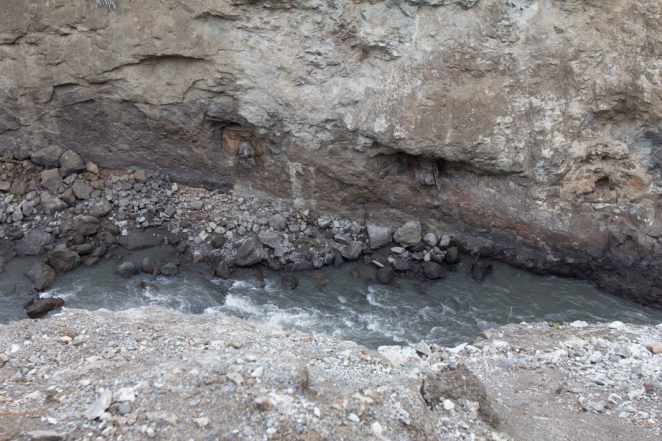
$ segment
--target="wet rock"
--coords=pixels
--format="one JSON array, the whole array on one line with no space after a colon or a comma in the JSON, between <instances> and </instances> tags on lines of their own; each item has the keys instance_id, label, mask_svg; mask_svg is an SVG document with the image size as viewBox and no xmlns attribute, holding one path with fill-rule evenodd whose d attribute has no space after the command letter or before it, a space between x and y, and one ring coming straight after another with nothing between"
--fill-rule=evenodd
<instances>
[{"instance_id":1,"label":"wet rock","mask_svg":"<svg viewBox=\"0 0 662 441\"><path fill-rule=\"evenodd\" d=\"M486 423L493 427L497 427L499 423L499 419L497 413L493 410L494 401L487 393L484 386L476 376L463 364L458 364L454 370L450 369L441 370L436 376L429 376L425 379L421 388L421 393L428 406L433 407L440 403L441 400L448 399L470 401L474 401L479 403L478 413Z\"/></svg>"},{"instance_id":2,"label":"wet rock","mask_svg":"<svg viewBox=\"0 0 662 441\"><path fill-rule=\"evenodd\" d=\"M446 271L442 266L435 262L426 262L424 265L424 273L427 278L433 280L445 277L446 275Z\"/></svg>"},{"instance_id":3,"label":"wet rock","mask_svg":"<svg viewBox=\"0 0 662 441\"><path fill-rule=\"evenodd\" d=\"M26 312L29 317L33 319L39 318L43 316L52 310L63 306L65 302L59 298L47 298L38 300L33 303L26 308Z\"/></svg>"},{"instance_id":4,"label":"wet rock","mask_svg":"<svg viewBox=\"0 0 662 441\"><path fill-rule=\"evenodd\" d=\"M81 199L87 199L93 191L92 187L85 181L81 179L77 179L74 183L71 189L76 197L76 198Z\"/></svg>"},{"instance_id":5,"label":"wet rock","mask_svg":"<svg viewBox=\"0 0 662 441\"><path fill-rule=\"evenodd\" d=\"M215 275L218 277L225 279L229 279L231 274L230 271L227 261L223 260L220 261L215 270Z\"/></svg>"},{"instance_id":6,"label":"wet rock","mask_svg":"<svg viewBox=\"0 0 662 441\"><path fill-rule=\"evenodd\" d=\"M275 230L280 231L284 231L287 227L287 220L284 216L277 214L276 214L269 219L269 226Z\"/></svg>"},{"instance_id":7,"label":"wet rock","mask_svg":"<svg viewBox=\"0 0 662 441\"><path fill-rule=\"evenodd\" d=\"M340 251L334 248L333 253L333 265L336 269L340 267L343 263L343 259L342 255Z\"/></svg>"},{"instance_id":8,"label":"wet rock","mask_svg":"<svg viewBox=\"0 0 662 441\"><path fill-rule=\"evenodd\" d=\"M116 274L124 278L128 278L137 274L138 274L138 270L134 265L132 262L125 262L118 266L118 267L116 271Z\"/></svg>"},{"instance_id":9,"label":"wet rock","mask_svg":"<svg viewBox=\"0 0 662 441\"><path fill-rule=\"evenodd\" d=\"M72 224L72 229L75 233L80 235L84 237L87 237L97 233L101 229L101 225L99 220L92 216L76 216Z\"/></svg>"},{"instance_id":10,"label":"wet rock","mask_svg":"<svg viewBox=\"0 0 662 441\"><path fill-rule=\"evenodd\" d=\"M41 262L37 262L28 268L24 273L34 284L36 291L43 291L49 288L53 285L56 275L55 270L49 266Z\"/></svg>"},{"instance_id":11,"label":"wet rock","mask_svg":"<svg viewBox=\"0 0 662 441\"><path fill-rule=\"evenodd\" d=\"M222 234L217 234L211 239L211 244L213 247L218 249L223 247L225 245L226 239L224 235Z\"/></svg>"},{"instance_id":12,"label":"wet rock","mask_svg":"<svg viewBox=\"0 0 662 441\"><path fill-rule=\"evenodd\" d=\"M394 259L391 263L392 267L397 271L401 272L405 272L411 270L411 266L409 262L404 259Z\"/></svg>"},{"instance_id":13,"label":"wet rock","mask_svg":"<svg viewBox=\"0 0 662 441\"><path fill-rule=\"evenodd\" d=\"M370 249L376 249L380 248L391 242L392 238L390 228L386 227L381 227L374 225L368 225L367 228L369 239Z\"/></svg>"},{"instance_id":14,"label":"wet rock","mask_svg":"<svg viewBox=\"0 0 662 441\"><path fill-rule=\"evenodd\" d=\"M493 267L490 263L479 261L473 265L472 274L475 280L480 282L492 271Z\"/></svg>"},{"instance_id":15,"label":"wet rock","mask_svg":"<svg viewBox=\"0 0 662 441\"><path fill-rule=\"evenodd\" d=\"M113 208L111 204L107 200L102 198L101 200L93 205L90 212L94 217L99 218L106 216Z\"/></svg>"},{"instance_id":16,"label":"wet rock","mask_svg":"<svg viewBox=\"0 0 662 441\"><path fill-rule=\"evenodd\" d=\"M55 168L59 167L60 163L60 158L64 152L60 147L56 146L50 146L45 148L44 148L37 151L31 155L31 159L33 163L43 166L47 168Z\"/></svg>"},{"instance_id":17,"label":"wet rock","mask_svg":"<svg viewBox=\"0 0 662 441\"><path fill-rule=\"evenodd\" d=\"M82 260L82 264L87 267L92 267L96 265L100 260L100 257L96 256L88 256Z\"/></svg>"},{"instance_id":18,"label":"wet rock","mask_svg":"<svg viewBox=\"0 0 662 441\"><path fill-rule=\"evenodd\" d=\"M282 277L281 278L281 285L286 289L291 289L289 290L295 289L298 285L298 280L295 276L291 275L286 275Z\"/></svg>"},{"instance_id":19,"label":"wet rock","mask_svg":"<svg viewBox=\"0 0 662 441\"><path fill-rule=\"evenodd\" d=\"M173 263L168 263L162 267L161 273L165 276L173 276L177 275L179 270L177 266Z\"/></svg>"},{"instance_id":20,"label":"wet rock","mask_svg":"<svg viewBox=\"0 0 662 441\"><path fill-rule=\"evenodd\" d=\"M119 242L123 247L132 250L137 250L157 246L163 243L163 237L156 233L149 231L140 231L134 230L127 235L120 237Z\"/></svg>"},{"instance_id":21,"label":"wet rock","mask_svg":"<svg viewBox=\"0 0 662 441\"><path fill-rule=\"evenodd\" d=\"M85 166L82 160L79 155L75 152L71 150L67 150L59 157L60 170L61 176L66 177L75 173L80 173L85 171Z\"/></svg>"},{"instance_id":22,"label":"wet rock","mask_svg":"<svg viewBox=\"0 0 662 441\"><path fill-rule=\"evenodd\" d=\"M37 207L46 214L52 214L57 211L60 211L68 207L68 204L50 192L48 191L41 191L39 194L40 203Z\"/></svg>"},{"instance_id":23,"label":"wet rock","mask_svg":"<svg viewBox=\"0 0 662 441\"><path fill-rule=\"evenodd\" d=\"M28 232L16 245L16 251L21 255L34 256L42 254L45 250L45 247L53 243L53 237L49 233L36 229Z\"/></svg>"},{"instance_id":24,"label":"wet rock","mask_svg":"<svg viewBox=\"0 0 662 441\"><path fill-rule=\"evenodd\" d=\"M389 284L393 282L395 276L395 272L392 267L387 265L381 268L377 271L376 278L377 282L384 284Z\"/></svg>"},{"instance_id":25,"label":"wet rock","mask_svg":"<svg viewBox=\"0 0 662 441\"><path fill-rule=\"evenodd\" d=\"M266 259L267 255L261 243L252 238L248 238L237 250L237 254L235 262L237 266L252 266Z\"/></svg>"},{"instance_id":26,"label":"wet rock","mask_svg":"<svg viewBox=\"0 0 662 441\"><path fill-rule=\"evenodd\" d=\"M62 178L58 169L50 169L48 170L44 170L41 174L41 186L54 193L58 192L63 183Z\"/></svg>"},{"instance_id":27,"label":"wet rock","mask_svg":"<svg viewBox=\"0 0 662 441\"><path fill-rule=\"evenodd\" d=\"M142 272L156 276L160 274L162 270L162 266L161 262L154 258L150 257L145 257L142 262L141 269Z\"/></svg>"},{"instance_id":28,"label":"wet rock","mask_svg":"<svg viewBox=\"0 0 662 441\"><path fill-rule=\"evenodd\" d=\"M455 247L451 247L447 249L445 259L447 263L452 264L458 263L460 261L460 257L459 250Z\"/></svg>"},{"instance_id":29,"label":"wet rock","mask_svg":"<svg viewBox=\"0 0 662 441\"><path fill-rule=\"evenodd\" d=\"M398 229L393 237L394 240L404 247L408 247L416 245L421 242L421 227L420 222L416 221L410 221Z\"/></svg>"},{"instance_id":30,"label":"wet rock","mask_svg":"<svg viewBox=\"0 0 662 441\"><path fill-rule=\"evenodd\" d=\"M48 259L50 266L59 271L66 272L73 270L80 264L80 256L73 251L68 249L65 244L59 244L48 255Z\"/></svg>"},{"instance_id":31,"label":"wet rock","mask_svg":"<svg viewBox=\"0 0 662 441\"><path fill-rule=\"evenodd\" d=\"M342 249L341 255L345 258L349 260L356 260L360 256L363 249L363 244L358 241L354 241L349 244Z\"/></svg>"}]
</instances>

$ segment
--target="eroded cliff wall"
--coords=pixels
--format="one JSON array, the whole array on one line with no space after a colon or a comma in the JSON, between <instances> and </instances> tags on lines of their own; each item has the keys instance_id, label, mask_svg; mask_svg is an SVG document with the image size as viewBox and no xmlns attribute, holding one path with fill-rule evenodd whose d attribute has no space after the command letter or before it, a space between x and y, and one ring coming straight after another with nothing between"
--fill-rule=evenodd
<instances>
[{"instance_id":1,"label":"eroded cliff wall","mask_svg":"<svg viewBox=\"0 0 662 441\"><path fill-rule=\"evenodd\" d=\"M365 221L395 224L415 216L432 231L452 232L460 245L532 270L590 278L608 290L653 306L661 307L662 212L659 206L661 190L662 36L661 1L574 1L426 0L357 2L345 1L117 0L115 12L87 0L0 0L0 149L14 153L56 143L106 167L138 166L161 169L188 183L228 189L262 191L288 198L303 206L349 213Z\"/></svg>"}]
</instances>

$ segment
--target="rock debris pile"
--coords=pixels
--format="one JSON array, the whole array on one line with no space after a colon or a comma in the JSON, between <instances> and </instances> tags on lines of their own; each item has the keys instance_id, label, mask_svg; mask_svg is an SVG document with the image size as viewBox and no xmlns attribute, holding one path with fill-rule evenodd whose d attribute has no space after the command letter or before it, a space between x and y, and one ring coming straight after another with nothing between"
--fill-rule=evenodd
<instances>
[{"instance_id":1,"label":"rock debris pile","mask_svg":"<svg viewBox=\"0 0 662 441\"><path fill-rule=\"evenodd\" d=\"M126 440L155 439L376 439L465 439L470 440L547 439L657 439L660 435L660 398L662 326L633 326L616 323L574 327L566 324L557 328L544 324L519 324L485 331L472 343L453 348L429 347L423 341L415 347L381 346L378 352L327 336L280 330L230 317L181 315L162 308L141 308L120 312L67 310L42 321L18 321L0 327L0 426L6 439L103 439Z\"/></svg>"},{"instance_id":2,"label":"rock debris pile","mask_svg":"<svg viewBox=\"0 0 662 441\"><path fill-rule=\"evenodd\" d=\"M86 163L73 151L52 146L36 151L21 150L12 157L3 157L0 191L8 192L0 205L0 268L10 259L19 256L45 256L44 262L38 262L25 272L34 285L34 301L40 301L35 294L51 288L58 273L68 272L81 265L92 267L102 259L122 259L117 247L135 250L165 244L174 246L179 254L170 263L147 258L139 269L129 262L118 264L117 275L128 278L142 271L150 274L177 275L182 261L205 262L213 265L217 277L229 278L235 266L266 265L273 270L296 271L318 269L326 265L340 266L346 261L359 261L375 267L378 283L392 283L396 275L424 280L442 279L460 258L458 244L447 234L423 231L419 221L410 221L396 228L361 223L322 214L314 210L294 208L279 200L187 187L173 182L164 174L132 169L122 172L101 169L93 163ZM480 281L492 268L487 262L476 262L473 268L473 276ZM57 305L51 301L41 301L29 315L37 318ZM393 243L388 258L372 257L373 251Z\"/></svg>"}]
</instances>

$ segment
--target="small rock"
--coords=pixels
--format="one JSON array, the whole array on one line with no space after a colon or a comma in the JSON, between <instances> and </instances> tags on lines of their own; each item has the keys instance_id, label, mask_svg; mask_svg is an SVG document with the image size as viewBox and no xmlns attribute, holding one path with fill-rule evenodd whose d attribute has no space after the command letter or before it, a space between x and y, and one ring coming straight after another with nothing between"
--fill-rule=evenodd
<instances>
[{"instance_id":1,"label":"small rock","mask_svg":"<svg viewBox=\"0 0 662 441\"><path fill-rule=\"evenodd\" d=\"M394 240L404 247L414 246L421 242L421 226L419 221L415 221L408 222L397 230L393 237Z\"/></svg>"},{"instance_id":2,"label":"small rock","mask_svg":"<svg viewBox=\"0 0 662 441\"><path fill-rule=\"evenodd\" d=\"M49 266L41 262L37 262L31 266L25 271L25 275L33 282L36 290L39 291L43 291L49 288L53 285L56 275L55 270Z\"/></svg>"},{"instance_id":3,"label":"small rock","mask_svg":"<svg viewBox=\"0 0 662 441\"><path fill-rule=\"evenodd\" d=\"M48 298L44 299L38 300L30 305L26 308L26 312L29 317L35 319L41 317L46 314L53 309L58 308L64 305L64 300L57 298Z\"/></svg>"},{"instance_id":4,"label":"small rock","mask_svg":"<svg viewBox=\"0 0 662 441\"><path fill-rule=\"evenodd\" d=\"M647 343L646 347L651 353L656 354L661 354L662 352L662 343L658 342L653 342L648 344Z\"/></svg>"},{"instance_id":5,"label":"small rock","mask_svg":"<svg viewBox=\"0 0 662 441\"><path fill-rule=\"evenodd\" d=\"M432 247L436 246L437 240L436 235L433 233L428 233L424 236L423 240L425 243L431 247Z\"/></svg>"},{"instance_id":6,"label":"small rock","mask_svg":"<svg viewBox=\"0 0 662 441\"><path fill-rule=\"evenodd\" d=\"M373 422L371 425L371 429L374 434L378 436L381 436L383 433L383 429L380 423L378 422Z\"/></svg>"},{"instance_id":7,"label":"small rock","mask_svg":"<svg viewBox=\"0 0 662 441\"><path fill-rule=\"evenodd\" d=\"M215 275L218 277L225 279L229 279L231 275L230 270L228 264L225 260L221 260L217 266L215 270Z\"/></svg>"},{"instance_id":8,"label":"small rock","mask_svg":"<svg viewBox=\"0 0 662 441\"><path fill-rule=\"evenodd\" d=\"M350 413L348 417L349 420L355 423L361 422L358 416L354 413Z\"/></svg>"},{"instance_id":9,"label":"small rock","mask_svg":"<svg viewBox=\"0 0 662 441\"><path fill-rule=\"evenodd\" d=\"M443 402L443 408L448 411L453 410L455 407L454 403L450 400L449 399L445 399Z\"/></svg>"},{"instance_id":10,"label":"small rock","mask_svg":"<svg viewBox=\"0 0 662 441\"><path fill-rule=\"evenodd\" d=\"M269 219L269 226L275 230L278 231L282 231L286 229L287 227L287 220L284 216L277 214L276 214Z\"/></svg>"},{"instance_id":11,"label":"small rock","mask_svg":"<svg viewBox=\"0 0 662 441\"><path fill-rule=\"evenodd\" d=\"M129 404L123 403L119 405L118 409L119 413L123 415L127 415L131 413L132 412L132 408Z\"/></svg>"},{"instance_id":12,"label":"small rock","mask_svg":"<svg viewBox=\"0 0 662 441\"><path fill-rule=\"evenodd\" d=\"M85 166L82 160L79 155L75 152L71 150L67 150L59 157L60 171L62 177L66 177L72 174L79 173L85 171Z\"/></svg>"},{"instance_id":13,"label":"small rock","mask_svg":"<svg viewBox=\"0 0 662 441\"><path fill-rule=\"evenodd\" d=\"M87 172L94 174L99 174L99 170L97 166L97 165L92 162L88 162L85 164L85 168Z\"/></svg>"},{"instance_id":14,"label":"small rock","mask_svg":"<svg viewBox=\"0 0 662 441\"><path fill-rule=\"evenodd\" d=\"M291 275L286 275L281 278L281 285L286 289L291 289L289 290L295 289L298 285L298 280L295 276Z\"/></svg>"},{"instance_id":15,"label":"small rock","mask_svg":"<svg viewBox=\"0 0 662 441\"><path fill-rule=\"evenodd\" d=\"M60 147L56 146L51 146L44 148L37 151L31 155L31 159L33 163L43 166L47 168L55 168L59 167L60 163L59 162L60 158L64 152Z\"/></svg>"},{"instance_id":16,"label":"small rock","mask_svg":"<svg viewBox=\"0 0 662 441\"><path fill-rule=\"evenodd\" d=\"M194 421L199 428L204 428L208 426L209 424L209 419L206 417L200 417L202 418L198 418L194 419Z\"/></svg>"},{"instance_id":17,"label":"small rock","mask_svg":"<svg viewBox=\"0 0 662 441\"><path fill-rule=\"evenodd\" d=\"M34 441L60 441L64 440L64 435L58 433L54 431L42 430L37 430L35 431L30 431L25 434L29 440Z\"/></svg>"}]
</instances>

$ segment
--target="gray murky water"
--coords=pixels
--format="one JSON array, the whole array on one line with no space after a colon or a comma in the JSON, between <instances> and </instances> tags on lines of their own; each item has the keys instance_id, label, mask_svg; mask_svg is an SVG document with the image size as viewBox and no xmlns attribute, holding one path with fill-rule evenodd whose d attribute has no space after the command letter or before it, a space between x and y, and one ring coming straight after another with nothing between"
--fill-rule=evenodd
<instances>
[{"instance_id":1,"label":"gray murky water","mask_svg":"<svg viewBox=\"0 0 662 441\"><path fill-rule=\"evenodd\" d=\"M93 269L81 267L58 277L52 289L41 296L62 297L71 308L121 310L145 305L162 306L185 313L231 315L288 329L297 329L310 333L324 333L343 339L352 340L372 348L382 345L415 343L423 339L427 342L450 346L472 341L482 330L514 322L585 320L589 322L618 320L638 324L662 324L662 311L652 310L601 292L585 281L538 276L495 262L494 271L484 282L478 283L463 274L472 260L464 255L463 260L444 280L415 287L415 281L397 279L398 287L365 283L376 274L372 266L345 263L340 269L323 268L326 278L320 282L311 278L312 271L296 274L300 287L292 291L282 289L279 275L263 269L265 280L261 283L252 269L236 270L229 282L209 277L209 267L201 265L190 266L175 277L141 275L124 280L113 273L119 261L102 261ZM30 281L22 274L26 268L41 258L26 258L10 261L0 279L0 323L26 318L22 306L29 298ZM166 262L173 251L169 246L130 253L123 258L139 266L144 257L153 256ZM349 273L355 268L361 276L354 279ZM141 280L148 285L146 289L139 287ZM221 287L227 288L227 295L222 293Z\"/></svg>"}]
</instances>

